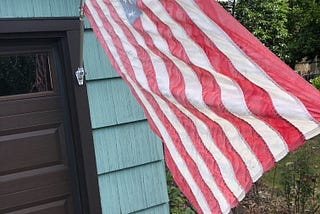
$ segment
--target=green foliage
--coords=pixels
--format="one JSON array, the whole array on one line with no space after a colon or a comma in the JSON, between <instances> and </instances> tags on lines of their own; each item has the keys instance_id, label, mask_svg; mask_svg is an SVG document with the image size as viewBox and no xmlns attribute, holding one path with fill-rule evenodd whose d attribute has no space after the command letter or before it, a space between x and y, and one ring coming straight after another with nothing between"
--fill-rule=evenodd
<instances>
[{"instance_id":1,"label":"green foliage","mask_svg":"<svg viewBox=\"0 0 320 214\"><path fill-rule=\"evenodd\" d=\"M254 0L238 0L236 4L234 4L230 8L230 3L222 2L221 3L230 13L234 14L238 21L239 21L272 51L288 64L292 66L297 62L306 57L312 60L315 56L320 55L320 0Z\"/></svg>"},{"instance_id":2,"label":"green foliage","mask_svg":"<svg viewBox=\"0 0 320 214\"><path fill-rule=\"evenodd\" d=\"M271 0L267 1L261 0L239 0L235 10L236 18L251 32L263 43L268 47L282 59L284 60L288 60L287 46L287 42L290 36L287 27L288 19L287 21L288 12L289 14L288 0Z\"/></svg>"},{"instance_id":3,"label":"green foliage","mask_svg":"<svg viewBox=\"0 0 320 214\"><path fill-rule=\"evenodd\" d=\"M313 59L316 55L320 55L320 0L291 0L289 5L290 9L290 13L288 15L288 29L291 34L290 40L288 41L288 45L290 56L291 64L302 59L302 58L306 57L309 59Z\"/></svg>"},{"instance_id":4,"label":"green foliage","mask_svg":"<svg viewBox=\"0 0 320 214\"><path fill-rule=\"evenodd\" d=\"M311 83L319 90L320 90L320 77L316 77L316 78L310 80Z\"/></svg>"},{"instance_id":5,"label":"green foliage","mask_svg":"<svg viewBox=\"0 0 320 214\"><path fill-rule=\"evenodd\" d=\"M263 175L260 181L262 184L266 185L276 193L274 196L278 199L271 199L274 200L278 200L282 201L282 204L287 204L282 213L320 213L320 155L319 157L320 149L320 135L308 141L296 150L288 154L284 159L277 163L276 167Z\"/></svg>"},{"instance_id":6,"label":"green foliage","mask_svg":"<svg viewBox=\"0 0 320 214\"><path fill-rule=\"evenodd\" d=\"M184 196L176 185L170 172L167 169L166 175L168 191L170 204L170 213L173 214L196 214L195 210L193 209L191 205L188 201Z\"/></svg>"},{"instance_id":7,"label":"green foliage","mask_svg":"<svg viewBox=\"0 0 320 214\"><path fill-rule=\"evenodd\" d=\"M286 163L284 168L282 168L281 173L281 178L280 182L282 186L286 201L288 212L301 213L305 213L307 210L312 212L310 213L315 213L319 209L320 203L317 197L319 193L317 189L317 179L319 179L319 173L318 175L313 167L311 159L311 155L316 155L311 147L304 147L298 152L297 152L293 160Z\"/></svg>"}]
</instances>

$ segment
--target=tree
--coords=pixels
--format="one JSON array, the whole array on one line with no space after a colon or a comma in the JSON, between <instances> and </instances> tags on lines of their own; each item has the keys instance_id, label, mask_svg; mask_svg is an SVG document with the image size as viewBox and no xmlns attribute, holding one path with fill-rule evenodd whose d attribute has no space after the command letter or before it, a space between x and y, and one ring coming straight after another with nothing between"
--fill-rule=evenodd
<instances>
[{"instance_id":1,"label":"tree","mask_svg":"<svg viewBox=\"0 0 320 214\"><path fill-rule=\"evenodd\" d=\"M308 59L314 59L316 55L320 55L320 0L289 0L289 6L290 12L288 15L288 31L292 34L288 43L288 47L290 55L290 64L293 64L305 57Z\"/></svg>"},{"instance_id":2,"label":"tree","mask_svg":"<svg viewBox=\"0 0 320 214\"><path fill-rule=\"evenodd\" d=\"M251 32L272 51L292 67L304 58L311 59L320 54L320 0L244 0L238 0L236 1L231 0L227 1L219 2L231 13Z\"/></svg>"},{"instance_id":3,"label":"tree","mask_svg":"<svg viewBox=\"0 0 320 214\"><path fill-rule=\"evenodd\" d=\"M287 18L289 13L288 0L271 0L267 1L263 0L239 0L235 8L235 15L238 20L263 43L272 51L278 55L281 59L285 61L289 61L288 46L288 42L290 35L287 28L288 19Z\"/></svg>"}]
</instances>

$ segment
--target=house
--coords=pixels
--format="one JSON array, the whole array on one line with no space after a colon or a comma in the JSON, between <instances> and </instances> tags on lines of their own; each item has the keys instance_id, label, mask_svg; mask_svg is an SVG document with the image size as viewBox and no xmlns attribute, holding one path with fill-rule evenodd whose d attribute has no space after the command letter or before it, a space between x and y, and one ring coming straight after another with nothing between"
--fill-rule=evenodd
<instances>
[{"instance_id":1,"label":"house","mask_svg":"<svg viewBox=\"0 0 320 214\"><path fill-rule=\"evenodd\" d=\"M112 67L91 29L89 23L85 21L84 44L84 63L87 74L85 84L79 85L74 74L79 64L80 39L79 16L79 0L0 0L0 167L0 213L78 213L104 214L131 213L158 213L165 214L169 211L162 143L150 129L143 111L124 82Z\"/></svg>"},{"instance_id":2,"label":"house","mask_svg":"<svg viewBox=\"0 0 320 214\"><path fill-rule=\"evenodd\" d=\"M300 62L295 65L294 70L298 72L300 74L307 80L309 81L311 79L316 77L320 75L320 64L318 58L318 56L316 56L313 60L309 60L306 58L305 58Z\"/></svg>"}]
</instances>

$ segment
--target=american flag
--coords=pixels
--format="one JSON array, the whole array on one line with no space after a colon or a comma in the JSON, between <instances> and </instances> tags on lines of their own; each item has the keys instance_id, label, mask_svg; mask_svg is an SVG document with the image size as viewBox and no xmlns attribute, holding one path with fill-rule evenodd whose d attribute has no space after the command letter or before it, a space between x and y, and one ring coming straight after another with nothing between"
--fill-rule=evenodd
<instances>
[{"instance_id":1,"label":"american flag","mask_svg":"<svg viewBox=\"0 0 320 214\"><path fill-rule=\"evenodd\" d=\"M254 182L258 180L264 172L272 167L289 152L301 145L306 140L320 133L320 93L273 54L230 15L215 1L210 0L86 0L85 11L96 35L102 45L113 65L130 87L133 93L143 107L151 127L163 140L166 162L177 184L199 213L227 213L241 201Z\"/></svg>"},{"instance_id":2,"label":"american flag","mask_svg":"<svg viewBox=\"0 0 320 214\"><path fill-rule=\"evenodd\" d=\"M47 54L36 54L35 57L35 79L34 83L31 88L31 92L49 91L50 90L52 89L51 78L50 70L49 65L49 58Z\"/></svg>"}]
</instances>

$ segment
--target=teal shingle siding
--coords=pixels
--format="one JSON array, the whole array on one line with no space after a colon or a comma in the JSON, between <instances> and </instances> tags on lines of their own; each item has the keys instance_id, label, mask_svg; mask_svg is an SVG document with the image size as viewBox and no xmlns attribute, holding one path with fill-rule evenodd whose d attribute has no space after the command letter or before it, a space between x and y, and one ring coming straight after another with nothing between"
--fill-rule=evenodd
<instances>
[{"instance_id":1,"label":"teal shingle siding","mask_svg":"<svg viewBox=\"0 0 320 214\"><path fill-rule=\"evenodd\" d=\"M104 214L130 213L149 214L164 214L169 213L164 161L161 141L150 129L142 109L130 92L129 88L114 70L97 40L90 28L89 24L86 19L86 27L84 43L84 60L87 73L87 83L88 97L92 122L94 144L96 155L102 209ZM79 6L79 0L0 0L0 18L57 17L78 16Z\"/></svg>"},{"instance_id":2,"label":"teal shingle siding","mask_svg":"<svg viewBox=\"0 0 320 214\"><path fill-rule=\"evenodd\" d=\"M158 138L150 131L146 121L140 121L138 122L130 123L94 130L93 135L97 160L97 166L98 174L108 173L109 172L127 168L158 161L163 159L162 146Z\"/></svg>"},{"instance_id":3,"label":"teal shingle siding","mask_svg":"<svg viewBox=\"0 0 320 214\"><path fill-rule=\"evenodd\" d=\"M163 157L162 144L160 140L150 129L142 109L131 93L129 88L114 70L111 65L102 48L91 30L87 29L85 32L85 38L84 49L89 51L84 53L86 71L88 72L87 79L87 86L93 131L94 144L95 148L103 213L145 213L164 214L169 213L167 189L165 179L165 169Z\"/></svg>"},{"instance_id":4,"label":"teal shingle siding","mask_svg":"<svg viewBox=\"0 0 320 214\"><path fill-rule=\"evenodd\" d=\"M80 5L79 0L0 0L0 18L13 18L30 17L34 18L35 17L61 17L74 16L78 16L79 6Z\"/></svg>"},{"instance_id":5,"label":"teal shingle siding","mask_svg":"<svg viewBox=\"0 0 320 214\"><path fill-rule=\"evenodd\" d=\"M159 171L163 170L164 166L162 161L152 163L138 166L105 174L99 176L99 184L101 189L107 189L110 191L105 191L101 194L102 208L105 213L109 213L116 214L137 212L161 205L166 204L167 193L163 191L166 187L165 179L164 175L159 176ZM165 212L160 213L168 213L168 206Z\"/></svg>"},{"instance_id":6,"label":"teal shingle siding","mask_svg":"<svg viewBox=\"0 0 320 214\"><path fill-rule=\"evenodd\" d=\"M89 95L89 100L91 116L92 124L93 128L98 128L115 125L119 124L128 123L135 121L145 120L145 116L141 108L136 100L132 95L128 87L120 77L116 78L99 80L88 81L87 88ZM91 69L85 69L91 72Z\"/></svg>"}]
</instances>

